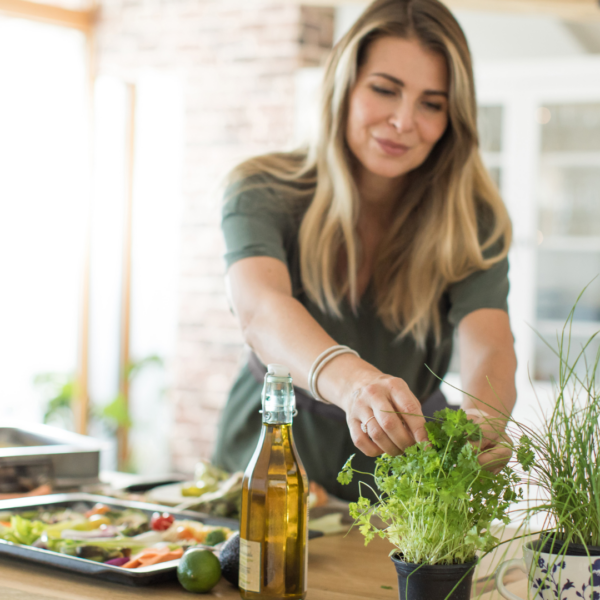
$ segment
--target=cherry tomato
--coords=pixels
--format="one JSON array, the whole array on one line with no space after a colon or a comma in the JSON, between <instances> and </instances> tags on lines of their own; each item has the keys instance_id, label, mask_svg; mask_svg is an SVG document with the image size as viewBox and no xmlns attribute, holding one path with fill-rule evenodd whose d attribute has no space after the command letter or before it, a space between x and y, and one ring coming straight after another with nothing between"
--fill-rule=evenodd
<instances>
[{"instance_id":1,"label":"cherry tomato","mask_svg":"<svg viewBox=\"0 0 600 600\"><path fill-rule=\"evenodd\" d=\"M157 531L164 531L168 529L173 524L174 520L174 516L169 513L165 512L162 513L156 512L152 515L150 523L152 530Z\"/></svg>"}]
</instances>

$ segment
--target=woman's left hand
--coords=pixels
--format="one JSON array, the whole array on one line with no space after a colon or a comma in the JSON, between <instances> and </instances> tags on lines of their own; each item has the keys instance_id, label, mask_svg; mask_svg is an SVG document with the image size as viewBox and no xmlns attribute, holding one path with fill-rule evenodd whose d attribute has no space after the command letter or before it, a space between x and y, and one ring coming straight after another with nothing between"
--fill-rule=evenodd
<instances>
[{"instance_id":1,"label":"woman's left hand","mask_svg":"<svg viewBox=\"0 0 600 600\"><path fill-rule=\"evenodd\" d=\"M494 419L493 417L479 416L473 416L469 415L469 419L481 426L482 434L482 438L480 442L474 442L474 445L480 449L481 453L478 457L478 461L483 468L494 473L500 472L507 464L512 456L513 448L513 443L510 437L506 433L504 429L504 421L501 419Z\"/></svg>"}]
</instances>

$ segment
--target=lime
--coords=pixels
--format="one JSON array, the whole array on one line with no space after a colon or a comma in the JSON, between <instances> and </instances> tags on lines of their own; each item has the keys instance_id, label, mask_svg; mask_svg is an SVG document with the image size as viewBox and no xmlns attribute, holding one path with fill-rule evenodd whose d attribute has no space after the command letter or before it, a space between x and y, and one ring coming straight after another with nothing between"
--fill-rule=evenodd
<instances>
[{"instance_id":1,"label":"lime","mask_svg":"<svg viewBox=\"0 0 600 600\"><path fill-rule=\"evenodd\" d=\"M198 593L204 593L208 592L217 584L221 577L221 569L219 560L211 551L198 548L190 548L185 552L178 565L177 572L178 579L182 586L188 591Z\"/></svg>"}]
</instances>

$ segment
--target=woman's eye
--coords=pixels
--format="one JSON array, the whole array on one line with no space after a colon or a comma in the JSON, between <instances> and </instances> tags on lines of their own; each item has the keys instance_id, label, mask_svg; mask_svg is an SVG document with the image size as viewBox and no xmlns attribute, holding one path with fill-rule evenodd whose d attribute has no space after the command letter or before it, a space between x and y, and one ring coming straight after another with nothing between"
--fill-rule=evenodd
<instances>
[{"instance_id":1,"label":"woman's eye","mask_svg":"<svg viewBox=\"0 0 600 600\"><path fill-rule=\"evenodd\" d=\"M396 93L392 90L384 88L374 85L372 85L371 88L374 91L379 94L387 96L391 96L395 94Z\"/></svg>"},{"instance_id":2,"label":"woman's eye","mask_svg":"<svg viewBox=\"0 0 600 600\"><path fill-rule=\"evenodd\" d=\"M427 109L438 112L442 110L443 106L441 104L428 102L424 102L423 104Z\"/></svg>"}]
</instances>

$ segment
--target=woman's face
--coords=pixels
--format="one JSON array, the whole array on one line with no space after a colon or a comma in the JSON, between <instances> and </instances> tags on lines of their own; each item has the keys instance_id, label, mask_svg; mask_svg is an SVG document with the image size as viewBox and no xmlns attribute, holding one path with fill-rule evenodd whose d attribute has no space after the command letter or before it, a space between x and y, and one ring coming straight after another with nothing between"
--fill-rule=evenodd
<instances>
[{"instance_id":1,"label":"woman's face","mask_svg":"<svg viewBox=\"0 0 600 600\"><path fill-rule=\"evenodd\" d=\"M393 37L384 37L373 42L367 51L366 60L359 70L356 83L350 93L346 138L349 147L363 170L363 174L388 179L400 178L422 164L445 131L448 121L448 77L446 61L443 56L424 48L418 40Z\"/></svg>"}]
</instances>

